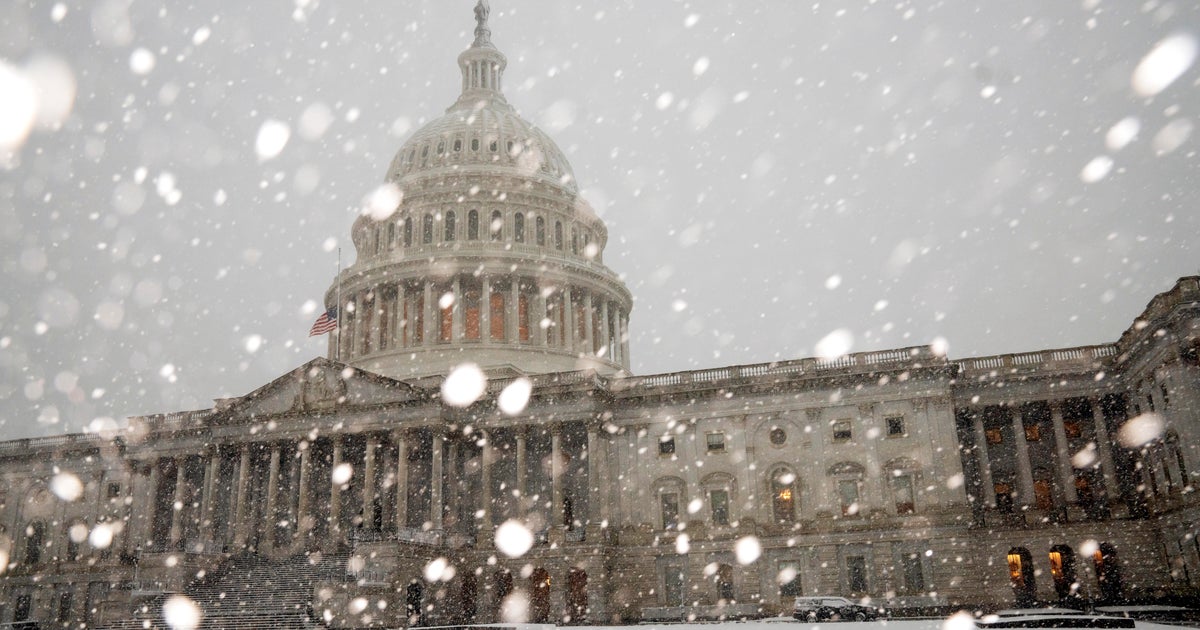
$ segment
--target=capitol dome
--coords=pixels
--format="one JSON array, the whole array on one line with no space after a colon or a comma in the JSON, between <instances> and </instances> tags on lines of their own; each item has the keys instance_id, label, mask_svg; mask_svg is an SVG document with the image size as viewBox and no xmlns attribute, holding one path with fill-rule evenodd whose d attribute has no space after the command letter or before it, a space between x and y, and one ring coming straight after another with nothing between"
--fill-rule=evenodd
<instances>
[{"instance_id":1,"label":"capitol dome","mask_svg":"<svg viewBox=\"0 0 1200 630\"><path fill-rule=\"evenodd\" d=\"M592 369L604 374L628 372L628 318L633 298L618 276L602 263L608 229L581 195L569 162L553 140L520 116L504 97L500 83L508 60L491 42L486 1L476 8L475 42L457 58L462 75L462 94L441 116L415 132L396 153L384 178L399 200L393 211L360 216L351 230L357 257L326 293L326 307L338 306L340 335L330 339L329 357L396 379L443 375L460 363L474 363L493 375L531 374Z\"/></svg>"}]
</instances>

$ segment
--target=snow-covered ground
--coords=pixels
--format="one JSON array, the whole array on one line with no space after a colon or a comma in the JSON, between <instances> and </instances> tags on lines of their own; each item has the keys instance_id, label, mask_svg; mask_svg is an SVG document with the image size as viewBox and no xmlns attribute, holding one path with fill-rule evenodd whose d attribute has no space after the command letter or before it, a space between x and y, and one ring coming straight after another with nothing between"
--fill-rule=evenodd
<instances>
[{"instance_id":1,"label":"snow-covered ground","mask_svg":"<svg viewBox=\"0 0 1200 630\"><path fill-rule=\"evenodd\" d=\"M648 624L636 626L640 630L660 629L665 630L974 630L973 624L943 619L918 619L884 620L868 622L839 622L809 623L792 620L788 618L769 619L743 622L735 622ZM1180 627L1139 621L1136 625L1136 630L1169 630ZM630 626L574 626L580 630L630 630Z\"/></svg>"}]
</instances>

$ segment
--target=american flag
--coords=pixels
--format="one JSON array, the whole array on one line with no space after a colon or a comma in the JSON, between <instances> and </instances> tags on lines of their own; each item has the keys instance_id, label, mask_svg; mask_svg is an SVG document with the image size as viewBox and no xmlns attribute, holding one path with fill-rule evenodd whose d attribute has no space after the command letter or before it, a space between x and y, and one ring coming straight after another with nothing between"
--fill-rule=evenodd
<instances>
[{"instance_id":1,"label":"american flag","mask_svg":"<svg viewBox=\"0 0 1200 630\"><path fill-rule=\"evenodd\" d=\"M324 312L316 319L309 332L309 336L316 336L326 334L338 328L338 318L337 307L333 307Z\"/></svg>"}]
</instances>

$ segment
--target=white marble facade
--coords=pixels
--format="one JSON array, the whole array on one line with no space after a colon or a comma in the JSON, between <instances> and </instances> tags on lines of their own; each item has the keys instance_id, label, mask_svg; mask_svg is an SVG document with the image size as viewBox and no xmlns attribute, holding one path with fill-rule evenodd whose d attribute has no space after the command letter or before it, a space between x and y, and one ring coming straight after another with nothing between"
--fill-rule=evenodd
<instances>
[{"instance_id":1,"label":"white marble facade","mask_svg":"<svg viewBox=\"0 0 1200 630\"><path fill-rule=\"evenodd\" d=\"M280 560L314 552L348 559L347 571L313 587L313 609L335 627L404 625L415 608L427 623L497 620L505 594L523 592L533 621L606 621L770 613L785 608L794 594L865 596L898 607L985 606L1080 597L1096 600L1197 590L1200 580L1196 487L1200 461L1200 277L1180 278L1112 344L959 360L938 356L925 347L645 376L629 374L630 293L602 260L608 230L579 195L570 166L553 142L514 113L498 87L507 60L492 44L484 9L473 46L462 53L463 95L444 115L413 135L394 158L385 179L405 192L398 208L384 218L359 218L352 230L358 258L328 289L327 306L340 305L342 326L328 353L244 396L217 401L212 409L134 418L118 433L9 441L0 450L0 621L65 621L120 626L161 593L181 591L246 554ZM469 360L489 374L488 393L466 409L444 405L438 390L446 371ZM495 528L516 520L535 535L532 549L515 559L496 551ZM497 394L519 377L532 381L530 403L513 416L497 409ZM1158 424L1145 444L1121 443L1117 435L1132 418ZM424 567L438 557L455 567L454 578L429 580ZM364 613L350 603L360 597L377 604Z\"/></svg>"}]
</instances>

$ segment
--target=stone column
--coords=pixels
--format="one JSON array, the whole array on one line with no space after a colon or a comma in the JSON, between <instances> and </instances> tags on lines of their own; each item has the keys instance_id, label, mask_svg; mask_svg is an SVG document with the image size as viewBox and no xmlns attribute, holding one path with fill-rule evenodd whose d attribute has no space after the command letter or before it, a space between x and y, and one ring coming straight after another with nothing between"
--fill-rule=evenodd
<instances>
[{"instance_id":1,"label":"stone column","mask_svg":"<svg viewBox=\"0 0 1200 630\"><path fill-rule=\"evenodd\" d=\"M172 549L177 549L182 541L182 530L183 502L185 498L185 485L186 481L185 468L186 456L176 458L176 480L172 508L172 514L169 538Z\"/></svg>"},{"instance_id":2,"label":"stone column","mask_svg":"<svg viewBox=\"0 0 1200 630\"><path fill-rule=\"evenodd\" d=\"M397 449L396 488L396 504L395 525L398 530L403 529L407 524L408 482L408 451L406 435L404 431L396 431L393 438Z\"/></svg>"},{"instance_id":3,"label":"stone column","mask_svg":"<svg viewBox=\"0 0 1200 630\"><path fill-rule=\"evenodd\" d=\"M561 442L562 425L556 423L551 429L552 460L551 464L552 486L552 507L548 519L552 530L561 529L563 522L564 497L562 477L563 473L563 452Z\"/></svg>"},{"instance_id":4,"label":"stone column","mask_svg":"<svg viewBox=\"0 0 1200 630\"><path fill-rule=\"evenodd\" d=\"M489 343L492 341L491 336L491 281L489 277L485 275L481 277L481 300L479 321L480 331L480 343Z\"/></svg>"},{"instance_id":5,"label":"stone column","mask_svg":"<svg viewBox=\"0 0 1200 630\"><path fill-rule=\"evenodd\" d=\"M1020 407L1013 407L1012 412L1012 420L1020 493L1020 504L1027 505L1035 505L1031 461L1024 429L1023 414Z\"/></svg>"},{"instance_id":6,"label":"stone column","mask_svg":"<svg viewBox=\"0 0 1200 630\"><path fill-rule=\"evenodd\" d=\"M589 291L584 293L583 300L583 308L585 332L584 339L585 353L590 356L594 356L596 351L594 335L594 319L592 297L592 293Z\"/></svg>"},{"instance_id":7,"label":"stone column","mask_svg":"<svg viewBox=\"0 0 1200 630\"><path fill-rule=\"evenodd\" d=\"M600 306L600 315L602 336L603 336L601 343L605 348L606 357L611 361L615 361L615 349L611 339L609 312L609 303L606 299L602 299Z\"/></svg>"},{"instance_id":8,"label":"stone column","mask_svg":"<svg viewBox=\"0 0 1200 630\"><path fill-rule=\"evenodd\" d=\"M975 446L980 475L983 496L981 498L985 506L995 508L995 488L990 468L990 460L988 454L987 439L983 419L982 410L974 409L971 412L974 426Z\"/></svg>"},{"instance_id":9,"label":"stone column","mask_svg":"<svg viewBox=\"0 0 1200 630\"><path fill-rule=\"evenodd\" d=\"M534 293L531 305L536 321L530 324L530 330L531 334L535 340L535 344L539 346L545 346L549 345L549 328L543 328L541 323L547 318L548 308L547 304L548 302L547 298L539 290Z\"/></svg>"},{"instance_id":10,"label":"stone column","mask_svg":"<svg viewBox=\"0 0 1200 630\"><path fill-rule=\"evenodd\" d=\"M1117 481L1114 460L1112 455L1110 438L1107 428L1107 423L1098 400L1094 399L1089 399L1093 417L1096 444L1098 449L1103 477L1106 491L1106 503L1110 504L1121 499L1120 488Z\"/></svg>"},{"instance_id":11,"label":"stone column","mask_svg":"<svg viewBox=\"0 0 1200 630\"><path fill-rule=\"evenodd\" d=\"M492 431L484 431L481 458L481 479L479 493L480 512L482 513L480 531L487 539L491 539L493 526L492 505L492 481L491 477L494 454L494 449L492 443Z\"/></svg>"},{"instance_id":12,"label":"stone column","mask_svg":"<svg viewBox=\"0 0 1200 630\"><path fill-rule=\"evenodd\" d=\"M581 520L587 527L606 518L600 515L604 508L596 509L605 503L604 492L602 485L602 466L605 459L601 452L602 446L598 426L590 425L587 429L587 452L586 457L588 473L587 514L581 514Z\"/></svg>"},{"instance_id":13,"label":"stone column","mask_svg":"<svg viewBox=\"0 0 1200 630\"><path fill-rule=\"evenodd\" d=\"M148 543L153 548L156 541L152 540L154 520L158 510L157 501L160 472L157 458L152 460L148 463L149 467L148 493L146 495L149 509L144 511L141 521L141 533L138 537L138 544ZM135 502L139 498L135 495Z\"/></svg>"},{"instance_id":14,"label":"stone column","mask_svg":"<svg viewBox=\"0 0 1200 630\"><path fill-rule=\"evenodd\" d=\"M433 530L438 531L443 530L443 456L442 452L444 437L434 429L432 440L431 482L430 495L431 499L430 510L430 519Z\"/></svg>"},{"instance_id":15,"label":"stone column","mask_svg":"<svg viewBox=\"0 0 1200 630\"><path fill-rule=\"evenodd\" d=\"M563 321L566 329L563 336L564 342L564 350L575 352L579 346L578 339L576 338L577 330L572 288L568 285L563 287L562 291L564 312Z\"/></svg>"},{"instance_id":16,"label":"stone column","mask_svg":"<svg viewBox=\"0 0 1200 630\"><path fill-rule=\"evenodd\" d=\"M1074 482L1074 476L1068 442L1065 431L1061 401L1050 401L1053 428L1054 432L1060 482L1063 487L1063 495L1068 503L1075 503L1077 499Z\"/></svg>"},{"instance_id":17,"label":"stone column","mask_svg":"<svg viewBox=\"0 0 1200 630\"><path fill-rule=\"evenodd\" d=\"M366 439L364 455L364 473L362 495L362 522L361 527L365 530L373 530L376 516L374 503L375 495L375 453L377 445L377 439L369 435Z\"/></svg>"},{"instance_id":18,"label":"stone column","mask_svg":"<svg viewBox=\"0 0 1200 630\"><path fill-rule=\"evenodd\" d=\"M221 457L217 448L209 448L208 453L208 460L205 470L201 500L201 531L206 551L215 551L214 547L216 542L212 536L215 530L214 523L215 499L217 481L219 474Z\"/></svg>"},{"instance_id":19,"label":"stone column","mask_svg":"<svg viewBox=\"0 0 1200 630\"><path fill-rule=\"evenodd\" d=\"M298 536L303 535L312 529L312 519L310 515L310 498L309 487L311 480L311 453L314 446L313 442L303 443L304 448L300 451L300 470L297 494L296 532Z\"/></svg>"},{"instance_id":20,"label":"stone column","mask_svg":"<svg viewBox=\"0 0 1200 630\"><path fill-rule=\"evenodd\" d=\"M463 301L464 296L460 277L456 276L452 282L451 290L454 297L454 304L452 308L451 342L455 343L461 341L464 337L464 315L465 305Z\"/></svg>"},{"instance_id":21,"label":"stone column","mask_svg":"<svg viewBox=\"0 0 1200 630\"><path fill-rule=\"evenodd\" d=\"M519 426L514 429L515 433L516 447L516 488L518 496L518 516L524 518L527 502L527 444L526 427Z\"/></svg>"},{"instance_id":22,"label":"stone column","mask_svg":"<svg viewBox=\"0 0 1200 630\"><path fill-rule=\"evenodd\" d=\"M520 294L519 283L519 279L515 278L511 278L510 289L510 302L506 310L513 315L506 322L506 341L509 343L517 343L520 341L519 337L520 315L519 298Z\"/></svg>"},{"instance_id":23,"label":"stone column","mask_svg":"<svg viewBox=\"0 0 1200 630\"><path fill-rule=\"evenodd\" d=\"M240 452L240 460L238 474L236 513L234 520L234 527L235 531L234 544L237 548L246 545L248 535L247 528L249 504L248 500L250 465L250 448L249 444L242 444Z\"/></svg>"},{"instance_id":24,"label":"stone column","mask_svg":"<svg viewBox=\"0 0 1200 630\"><path fill-rule=\"evenodd\" d=\"M434 300L432 283L426 279L423 283L423 346L430 346L436 344L435 333L440 327L440 314ZM438 322L435 322L435 313L437 313Z\"/></svg>"},{"instance_id":25,"label":"stone column","mask_svg":"<svg viewBox=\"0 0 1200 630\"><path fill-rule=\"evenodd\" d=\"M342 463L343 447L342 441L340 437L334 437L333 442L332 465L330 471L331 475L330 494L330 507L329 511L330 525L330 531L336 533L340 533L341 529L341 498L342 484L337 483L332 481L332 476Z\"/></svg>"},{"instance_id":26,"label":"stone column","mask_svg":"<svg viewBox=\"0 0 1200 630\"><path fill-rule=\"evenodd\" d=\"M619 315L620 327L619 333L620 357L620 364L624 366L628 365L629 349L629 342L627 333L628 323L627 315Z\"/></svg>"},{"instance_id":27,"label":"stone column","mask_svg":"<svg viewBox=\"0 0 1200 630\"><path fill-rule=\"evenodd\" d=\"M278 543L275 539L278 505L278 494L281 458L281 447L279 443L273 443L271 448L266 503L266 512L262 523L266 527L265 538L268 546L272 547Z\"/></svg>"},{"instance_id":28,"label":"stone column","mask_svg":"<svg viewBox=\"0 0 1200 630\"><path fill-rule=\"evenodd\" d=\"M392 336L395 345L399 347L408 347L411 343L410 335L406 335L406 331L410 330L411 323L406 316L407 311L406 306L407 302L407 298L403 282L396 283L396 294L394 316L394 328ZM407 316L411 316L410 312Z\"/></svg>"}]
</instances>

